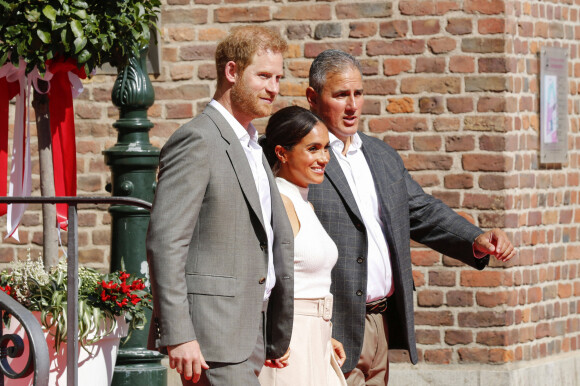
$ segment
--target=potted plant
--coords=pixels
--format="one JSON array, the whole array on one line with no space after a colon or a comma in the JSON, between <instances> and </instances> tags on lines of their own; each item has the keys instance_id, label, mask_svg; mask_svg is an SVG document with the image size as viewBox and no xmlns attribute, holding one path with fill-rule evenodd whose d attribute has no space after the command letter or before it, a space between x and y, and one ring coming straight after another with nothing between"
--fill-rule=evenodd
<instances>
[{"instance_id":1,"label":"potted plant","mask_svg":"<svg viewBox=\"0 0 580 386\"><path fill-rule=\"evenodd\" d=\"M73 89L77 92L82 91L80 79L88 76L105 63L120 68L126 65L131 57L139 57L141 50L149 44L151 27L155 27L161 4L161 0L39 0L33 1L11 0L0 0L0 99L0 105L8 106L9 101L16 96L16 110L22 112L26 105L26 84L34 84L32 106L35 111L39 148L40 189L42 196L76 196L76 153L74 135ZM46 203L43 207L43 256L46 268L54 266L58 260L58 233L53 224L59 223L62 228L66 226L66 204L59 204L55 207ZM14 195L30 195L31 185L28 178L31 168L24 156L29 148L26 141L15 142L13 160L22 170L13 168ZM11 235L15 233L24 209L23 205L7 209L14 210L9 227ZM27 125L23 121L25 114L17 114L14 138L24 137ZM8 115L0 117L0 132L8 132ZM3 171L4 189L0 183L0 195L5 195L7 177ZM0 206L0 216L7 210Z\"/></svg>"},{"instance_id":2,"label":"potted plant","mask_svg":"<svg viewBox=\"0 0 580 386\"><path fill-rule=\"evenodd\" d=\"M79 343L82 348L79 354L79 379L98 380L100 384L109 384L113 373L119 339L123 336L129 339L131 332L137 329L143 329L147 322L145 312L152 307L152 298L143 279L127 273L121 270L107 274L102 274L88 267L80 267L78 277L79 281L78 308ZM0 289L8 294L31 311L35 312L45 332L51 359L50 384L58 384L59 380L66 383L66 343L67 325L66 314L67 284L68 286L66 259L46 272L42 259L34 260L29 257L24 261L13 261L9 269L0 272ZM9 329L14 330L10 323L10 316L4 313L3 320ZM84 371L94 375L82 375ZM27 355L23 355L21 359L26 360Z\"/></svg>"}]
</instances>

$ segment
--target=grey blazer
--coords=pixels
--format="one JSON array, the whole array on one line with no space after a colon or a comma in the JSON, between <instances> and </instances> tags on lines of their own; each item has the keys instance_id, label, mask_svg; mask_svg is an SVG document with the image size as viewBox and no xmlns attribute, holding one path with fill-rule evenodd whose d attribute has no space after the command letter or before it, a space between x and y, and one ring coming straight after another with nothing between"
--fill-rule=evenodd
<instances>
[{"instance_id":1,"label":"grey blazer","mask_svg":"<svg viewBox=\"0 0 580 386\"><path fill-rule=\"evenodd\" d=\"M205 361L235 363L246 360L254 349L259 329L268 264L267 237L263 223L259 198L250 167L243 149L231 126L215 108L208 105L202 113L176 131L169 139L161 151L158 181L147 237L147 255L154 298L154 312L149 337L149 348L165 352L166 346L198 339ZM277 280L269 302L267 332L267 358L280 358L289 346L293 320L293 233L278 191L265 157L263 161L270 181L274 237L273 254Z\"/></svg>"},{"instance_id":2,"label":"grey blazer","mask_svg":"<svg viewBox=\"0 0 580 386\"><path fill-rule=\"evenodd\" d=\"M408 349L412 363L417 363L413 307L413 293L414 287L410 254L410 238L444 254L455 258L478 269L482 269L487 265L489 258L477 259L473 257L472 242L482 231L457 214L440 201L425 193L422 189L410 176L397 152L382 141L359 133L363 143L362 149L370 167L374 180L381 211L381 218L385 227L385 236L389 247L395 292L388 300L387 315L388 319L389 349ZM346 374L356 366L361 353L364 334L367 278L367 243L366 230L349 185L336 158L331 151L331 159L326 168L324 182L319 185L310 185L309 198L322 224L338 246L339 258L333 270L331 291L334 296L333 327L333 337L342 342L348 356L342 369Z\"/></svg>"}]
</instances>

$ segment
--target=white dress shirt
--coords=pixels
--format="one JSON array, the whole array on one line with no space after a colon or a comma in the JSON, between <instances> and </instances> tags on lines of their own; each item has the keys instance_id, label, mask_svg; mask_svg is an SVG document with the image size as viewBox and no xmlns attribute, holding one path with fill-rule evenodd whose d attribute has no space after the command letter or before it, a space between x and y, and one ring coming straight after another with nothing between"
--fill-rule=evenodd
<instances>
[{"instance_id":1,"label":"white dress shirt","mask_svg":"<svg viewBox=\"0 0 580 386\"><path fill-rule=\"evenodd\" d=\"M381 208L379 204L372 174L366 159L361 149L362 142L357 132L353 135L345 157L342 153L344 149L344 143L331 133L329 133L331 147L345 175L362 217L366 229L368 242L367 261L367 294L366 303L381 299L392 294L394 290L392 283L392 272L390 260L390 255L384 232L384 225L381 220Z\"/></svg>"},{"instance_id":2,"label":"white dress shirt","mask_svg":"<svg viewBox=\"0 0 580 386\"><path fill-rule=\"evenodd\" d=\"M263 157L262 147L257 143L258 137L256 128L250 123L247 130L235 119L231 113L227 110L218 102L212 99L210 105L217 109L230 125L233 129L241 144L247 158L254 180L260 200L260 204L262 213L264 226L265 226L268 240L268 272L265 284L265 289L264 300L268 299L275 284L276 280L273 259L273 229L271 224L272 218L272 213L270 187L267 174L262 161Z\"/></svg>"}]
</instances>

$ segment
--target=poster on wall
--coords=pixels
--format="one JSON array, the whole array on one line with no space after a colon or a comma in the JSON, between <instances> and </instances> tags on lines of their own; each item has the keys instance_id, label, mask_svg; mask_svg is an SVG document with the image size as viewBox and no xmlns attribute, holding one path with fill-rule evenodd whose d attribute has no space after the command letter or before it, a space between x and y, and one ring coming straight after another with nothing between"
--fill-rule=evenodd
<instances>
[{"instance_id":1,"label":"poster on wall","mask_svg":"<svg viewBox=\"0 0 580 386\"><path fill-rule=\"evenodd\" d=\"M553 47L545 47L541 49L540 112L540 163L566 163L568 159L568 49Z\"/></svg>"}]
</instances>

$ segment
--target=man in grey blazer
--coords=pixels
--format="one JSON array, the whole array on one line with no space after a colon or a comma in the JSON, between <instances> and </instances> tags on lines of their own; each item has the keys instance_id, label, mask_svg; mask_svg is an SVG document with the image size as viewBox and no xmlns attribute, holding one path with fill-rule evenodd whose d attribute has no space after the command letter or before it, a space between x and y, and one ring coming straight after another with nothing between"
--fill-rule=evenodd
<instances>
[{"instance_id":1,"label":"man in grey blazer","mask_svg":"<svg viewBox=\"0 0 580 386\"><path fill-rule=\"evenodd\" d=\"M337 244L339 251L339 259L332 272L332 292L334 296L333 337L342 342L348 357L342 368L346 374L348 385L382 385L388 382L388 348L408 350L413 363L417 363L417 355L414 329L412 268L410 254L410 238L478 269L482 269L488 264L490 254L503 261L509 260L516 252L503 231L496 229L484 232L464 219L440 201L425 193L409 174L397 152L382 141L357 132L364 99L361 67L358 61L349 54L336 50L326 50L316 58L311 67L307 98L312 110L323 118L330 132L331 158L326 168L324 183L310 186L309 199L326 230Z\"/></svg>"},{"instance_id":2,"label":"man in grey blazer","mask_svg":"<svg viewBox=\"0 0 580 386\"><path fill-rule=\"evenodd\" d=\"M268 164L257 142L257 133L251 121L256 118L270 115L283 73L283 54L288 45L278 34L264 27L248 26L233 29L216 49L217 89L213 99L202 113L176 131L161 150L158 181L147 238L147 249L154 303L154 314L149 337L149 347L168 353L170 366L181 374L183 384L199 383L206 385L259 385L257 377L267 356L275 366L284 367L292 329L293 301L293 234Z\"/></svg>"}]
</instances>

